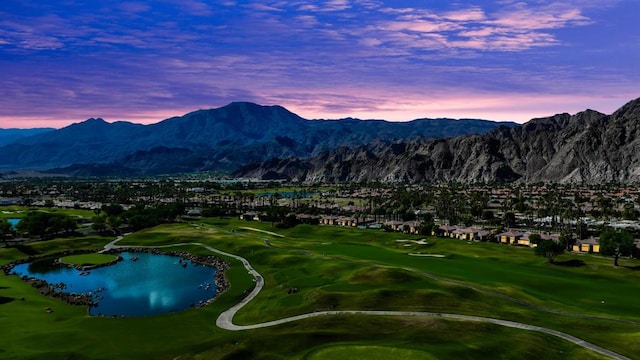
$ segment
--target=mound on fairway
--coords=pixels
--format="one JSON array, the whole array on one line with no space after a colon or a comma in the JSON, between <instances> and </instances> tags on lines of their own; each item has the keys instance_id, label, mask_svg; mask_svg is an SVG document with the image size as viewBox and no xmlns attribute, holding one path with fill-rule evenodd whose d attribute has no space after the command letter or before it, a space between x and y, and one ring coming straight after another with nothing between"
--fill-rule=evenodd
<instances>
[{"instance_id":1,"label":"mound on fairway","mask_svg":"<svg viewBox=\"0 0 640 360\"><path fill-rule=\"evenodd\" d=\"M425 352L415 350L389 347L379 346L341 345L343 346L334 346L321 349L312 353L308 358L311 360L329 359L336 360L346 359L353 360L376 360L399 359L423 359L428 360L436 358Z\"/></svg>"},{"instance_id":2,"label":"mound on fairway","mask_svg":"<svg viewBox=\"0 0 640 360\"><path fill-rule=\"evenodd\" d=\"M60 258L60 262L66 264L76 266L102 266L110 264L117 261L119 258L119 256L110 254L104 254L92 253L90 254L85 254L73 255L67 256Z\"/></svg>"}]
</instances>

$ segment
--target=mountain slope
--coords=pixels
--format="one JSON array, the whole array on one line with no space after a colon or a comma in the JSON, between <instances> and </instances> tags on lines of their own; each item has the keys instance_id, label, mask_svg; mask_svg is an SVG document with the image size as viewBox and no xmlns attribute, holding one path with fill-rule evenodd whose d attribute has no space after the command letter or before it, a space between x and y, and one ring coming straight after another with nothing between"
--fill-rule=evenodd
<instances>
[{"instance_id":1,"label":"mountain slope","mask_svg":"<svg viewBox=\"0 0 640 360\"><path fill-rule=\"evenodd\" d=\"M426 137L435 138L487 132L505 123L477 120L423 119L405 123L396 123L384 121L365 121L352 119L338 120L306 120L280 106L262 106L250 103L238 102L216 109L200 110L149 125L141 125L124 122L108 123L101 119L91 119L48 133L25 138L0 148L1 152L7 155L0 158L0 169L42 169L55 168L64 172L66 168L73 173L83 173L83 165L90 172L97 168L103 174L103 168L92 166L96 164L111 164L115 168L131 168L132 157L135 153L136 172L147 174L210 170L233 170L251 161L260 161L273 157L307 157L341 146L359 146L379 139L392 140ZM189 166L181 165L179 158L165 149L180 149L181 156L188 159ZM165 148L160 152L153 149ZM510 127L516 124L506 123Z\"/></svg>"},{"instance_id":2,"label":"mountain slope","mask_svg":"<svg viewBox=\"0 0 640 360\"><path fill-rule=\"evenodd\" d=\"M21 129L11 128L9 129L0 129L0 147L17 141L28 137L42 133L50 132L56 130L52 128L43 128Z\"/></svg>"},{"instance_id":3,"label":"mountain slope","mask_svg":"<svg viewBox=\"0 0 640 360\"><path fill-rule=\"evenodd\" d=\"M598 183L612 181L629 182L640 181L640 98L630 102L610 116L589 109L576 115L562 114L547 118L535 119L519 127L500 127L483 135L465 136L447 139L423 140L389 143L378 143L352 149L344 148L322 153L307 160L295 159L273 159L267 162L250 164L235 172L235 176L260 178L264 176L286 178L302 181L402 181L411 182L434 181L458 181L467 182L490 181L516 181L537 182L541 181Z\"/></svg>"}]
</instances>

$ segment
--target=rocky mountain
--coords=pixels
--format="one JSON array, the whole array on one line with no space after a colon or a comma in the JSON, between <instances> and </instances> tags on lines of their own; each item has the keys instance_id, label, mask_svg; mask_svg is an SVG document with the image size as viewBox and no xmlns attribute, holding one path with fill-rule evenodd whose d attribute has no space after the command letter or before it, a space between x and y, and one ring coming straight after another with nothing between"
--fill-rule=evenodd
<instances>
[{"instance_id":1,"label":"rocky mountain","mask_svg":"<svg viewBox=\"0 0 640 360\"><path fill-rule=\"evenodd\" d=\"M248 162L265 160L274 157L307 157L342 146L358 146L378 140L392 141L401 139L450 137L466 134L483 134L501 125L512 126L516 124L480 120L420 119L408 122L391 122L379 120L306 120L280 106L261 106L250 103L232 103L219 109L200 110L178 117L170 118L155 124L143 125L121 122L109 123L101 119L90 119L58 130L21 139L1 147L0 169L52 169L60 173L80 175L147 175L211 170L222 171L234 170Z\"/></svg>"},{"instance_id":2,"label":"rocky mountain","mask_svg":"<svg viewBox=\"0 0 640 360\"><path fill-rule=\"evenodd\" d=\"M250 164L235 172L233 176L268 179L279 178L310 182L373 181L410 182L426 182L449 181L472 182L496 181L509 182L578 182L582 183L623 182L640 182L640 98L628 103L611 115L606 115L589 109L574 115L561 114L546 118L534 119L518 127L499 127L483 135L474 135L443 139L384 142L378 142L353 149L345 147L321 153L308 159L291 158L287 159L272 159L266 162Z\"/></svg>"},{"instance_id":3,"label":"rocky mountain","mask_svg":"<svg viewBox=\"0 0 640 360\"><path fill-rule=\"evenodd\" d=\"M3 146L34 135L49 132L56 130L52 128L38 128L24 129L10 128L8 129L0 129L0 146Z\"/></svg>"}]
</instances>

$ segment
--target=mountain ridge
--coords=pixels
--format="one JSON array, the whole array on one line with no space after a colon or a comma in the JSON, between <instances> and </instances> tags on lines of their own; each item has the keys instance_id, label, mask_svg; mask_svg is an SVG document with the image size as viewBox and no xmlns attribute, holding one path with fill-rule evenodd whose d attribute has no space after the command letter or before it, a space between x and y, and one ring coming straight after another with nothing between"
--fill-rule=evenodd
<instances>
[{"instance_id":1,"label":"mountain ridge","mask_svg":"<svg viewBox=\"0 0 640 360\"><path fill-rule=\"evenodd\" d=\"M543 118L534 119L520 126L512 127L499 127L482 135L472 135L443 139L404 141L370 144L347 150L340 148L317 155L308 159L272 159L268 162L249 164L232 174L239 177L261 178L266 176L308 182L379 181L408 182L435 182L444 181L477 182L495 181L508 182L580 182L593 183L617 181L622 182L640 181L640 98L629 102L609 116L593 110L586 110L573 115L565 113Z\"/></svg>"},{"instance_id":2,"label":"mountain ridge","mask_svg":"<svg viewBox=\"0 0 640 360\"><path fill-rule=\"evenodd\" d=\"M43 133L50 132L56 130L53 128L34 128L26 129L10 128L4 129L0 128L0 146L7 145L28 137Z\"/></svg>"},{"instance_id":3,"label":"mountain ridge","mask_svg":"<svg viewBox=\"0 0 640 360\"><path fill-rule=\"evenodd\" d=\"M219 108L194 111L178 117L169 118L154 124L144 125L121 121L109 123L100 118L93 118L44 134L35 135L1 147L0 151L7 156L0 157L0 169L64 169L72 166L77 172L83 165L96 164L112 164L116 167L127 167L128 156L141 152L148 157L149 163L145 164L139 156L137 161L142 173L158 173L161 162L152 150L161 147L188 150L187 158L198 158L192 171L231 171L249 162L263 160L273 157L306 157L341 146L359 146L379 139L392 140L427 137L447 137L473 133L483 133L502 125L515 127L516 123L500 123L483 120L415 120L407 123L397 122L358 120L307 120L278 105L264 106L246 102L235 102ZM173 170L163 164L161 168L169 173L186 171L179 163ZM166 154L169 160L176 161L173 157Z\"/></svg>"}]
</instances>

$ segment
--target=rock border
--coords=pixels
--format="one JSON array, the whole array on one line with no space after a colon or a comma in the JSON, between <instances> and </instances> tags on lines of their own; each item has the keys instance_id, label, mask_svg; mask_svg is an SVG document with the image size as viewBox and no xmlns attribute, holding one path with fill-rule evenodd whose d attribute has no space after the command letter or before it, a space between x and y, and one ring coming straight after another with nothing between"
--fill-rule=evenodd
<instances>
[{"instance_id":1,"label":"rock border","mask_svg":"<svg viewBox=\"0 0 640 360\"><path fill-rule=\"evenodd\" d=\"M165 252L154 248L126 247L121 247L102 252L119 256L118 259L111 263L92 266L88 267L84 266L68 264L60 261L61 258L66 256L98 252L100 249L85 249L67 250L60 252L50 254L38 255L16 260L0 267L6 276L13 275L12 271L15 266L20 264L29 263L47 258L54 258L53 263L74 268L84 271L101 267L112 265L123 259L119 254L123 252L133 252L173 256L188 260L194 263L212 267L216 269L214 277L214 284L216 288L216 296L206 301L193 305L199 308L208 305L216 299L229 288L229 283L225 275L225 270L229 269L230 264L226 261L213 255L201 256L181 251L173 251ZM40 294L60 300L68 304L73 305L87 306L88 308L98 305L92 294L74 293L66 293L62 291L66 287L64 283L56 284L51 284L44 280L26 276L22 276L21 279L38 290Z\"/></svg>"}]
</instances>

